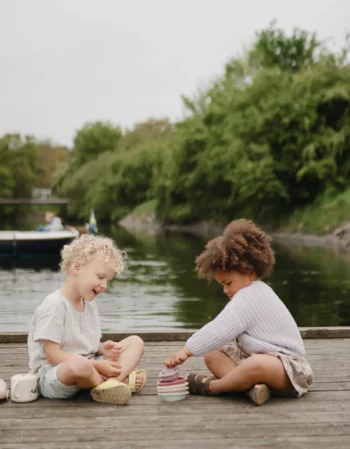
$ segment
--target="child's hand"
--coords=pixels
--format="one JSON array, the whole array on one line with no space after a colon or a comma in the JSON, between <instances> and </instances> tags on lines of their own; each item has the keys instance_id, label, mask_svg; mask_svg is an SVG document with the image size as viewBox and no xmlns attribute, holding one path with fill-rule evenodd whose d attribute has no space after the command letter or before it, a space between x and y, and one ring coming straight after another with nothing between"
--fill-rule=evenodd
<instances>
[{"instance_id":1,"label":"child's hand","mask_svg":"<svg viewBox=\"0 0 350 449\"><path fill-rule=\"evenodd\" d=\"M183 363L192 355L189 350L185 347L179 351L169 357L164 363L164 364L167 368L171 368L181 364Z\"/></svg>"},{"instance_id":2,"label":"child's hand","mask_svg":"<svg viewBox=\"0 0 350 449\"><path fill-rule=\"evenodd\" d=\"M116 377L121 373L122 369L121 365L120 365L113 361L109 360L95 360L93 363L94 368L105 378Z\"/></svg>"},{"instance_id":3,"label":"child's hand","mask_svg":"<svg viewBox=\"0 0 350 449\"><path fill-rule=\"evenodd\" d=\"M101 346L100 351L102 355L104 355L105 359L109 360L116 361L118 360L122 352L122 348L120 344L119 343L109 340L102 343L101 342Z\"/></svg>"}]
</instances>

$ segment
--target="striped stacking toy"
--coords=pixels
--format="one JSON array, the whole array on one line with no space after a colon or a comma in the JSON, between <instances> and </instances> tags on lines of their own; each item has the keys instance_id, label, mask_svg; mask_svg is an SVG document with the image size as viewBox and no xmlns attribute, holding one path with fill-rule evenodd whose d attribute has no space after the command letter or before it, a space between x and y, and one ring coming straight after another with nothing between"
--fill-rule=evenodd
<instances>
[{"instance_id":1,"label":"striped stacking toy","mask_svg":"<svg viewBox=\"0 0 350 449\"><path fill-rule=\"evenodd\" d=\"M180 370L178 366L174 368L165 368L160 372L159 377L160 379L157 383L157 388L158 396L164 401L173 402L185 399L188 394L188 383L186 378L180 376Z\"/></svg>"}]
</instances>

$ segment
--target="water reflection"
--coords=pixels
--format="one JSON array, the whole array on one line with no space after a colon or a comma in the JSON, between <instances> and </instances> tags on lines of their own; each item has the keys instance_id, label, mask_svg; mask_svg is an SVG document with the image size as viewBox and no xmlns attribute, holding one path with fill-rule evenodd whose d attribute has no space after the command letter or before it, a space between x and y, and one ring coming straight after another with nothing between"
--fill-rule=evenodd
<instances>
[{"instance_id":1,"label":"water reflection","mask_svg":"<svg viewBox=\"0 0 350 449\"><path fill-rule=\"evenodd\" d=\"M342 256L326 248L316 248L293 245L275 245L276 257L276 265L273 275L266 280L282 299L300 326L333 326L350 324L350 265ZM117 242L130 241L129 251L133 260L137 259L142 265L145 253L155 261L165 263L163 270L159 270L158 275L154 271L151 264L148 273L148 279L154 278L153 283L173 284L178 300L174 305L174 314L177 322L188 328L197 328L215 316L224 307L226 300L219 285L214 282L210 284L197 278L194 272L194 259L203 249L205 242L202 238L188 234L174 233L164 233L148 236L134 233L132 244L127 232L121 228L110 231ZM139 264L131 265L129 270L139 272Z\"/></svg>"},{"instance_id":2,"label":"water reflection","mask_svg":"<svg viewBox=\"0 0 350 449\"><path fill-rule=\"evenodd\" d=\"M27 269L36 271L40 271L44 269L48 269L54 271L59 271L59 266L60 258L59 254L44 253L32 254L22 254L15 257L9 257L6 255L0 253L0 269L5 270Z\"/></svg>"},{"instance_id":3,"label":"water reflection","mask_svg":"<svg viewBox=\"0 0 350 449\"><path fill-rule=\"evenodd\" d=\"M292 246L276 246L277 264L274 273L270 280L272 286L283 300L300 326L344 326L350 324L350 264L341 255L334 253L329 249Z\"/></svg>"},{"instance_id":4,"label":"water reflection","mask_svg":"<svg viewBox=\"0 0 350 449\"><path fill-rule=\"evenodd\" d=\"M196 329L213 318L224 306L227 300L218 284L198 279L194 271L194 259L203 249L205 241L199 237L187 234L175 233L163 233L152 235L129 232L121 228L106 228L102 232L114 238L119 247L127 251L129 258L126 271L120 276L112 281L108 289L98 300L102 326L105 331L130 329L139 330L178 328ZM268 282L283 300L300 326L325 326L350 325L350 266L341 256L333 254L327 249L290 246L275 246L277 262L274 273ZM59 286L62 281L62 276L58 269L58 255L51 257L37 255L8 261L0 258L0 280L2 287L0 294L0 330L5 331L27 331L31 313L47 294Z\"/></svg>"}]
</instances>

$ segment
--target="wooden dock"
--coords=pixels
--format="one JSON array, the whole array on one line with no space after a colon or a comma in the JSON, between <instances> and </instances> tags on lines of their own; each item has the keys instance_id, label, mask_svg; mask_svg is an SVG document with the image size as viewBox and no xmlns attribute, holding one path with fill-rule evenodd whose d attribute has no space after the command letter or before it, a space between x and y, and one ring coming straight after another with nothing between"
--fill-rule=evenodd
<instances>
[{"instance_id":1,"label":"wooden dock","mask_svg":"<svg viewBox=\"0 0 350 449\"><path fill-rule=\"evenodd\" d=\"M165 449L221 449L225 448L312 449L350 449L350 338L306 339L307 356L314 369L315 381L309 393L301 399L291 398L274 398L261 407L255 407L244 395L234 395L227 397L188 396L185 400L175 403L163 403L156 394L156 381L163 362L168 355L182 346L182 341L148 341L140 367L147 369L149 376L148 384L139 395L134 395L127 406L119 407L93 402L88 394L80 394L71 400L49 400L41 398L32 403L20 404L9 401L0 404L0 449L56 449L60 448L81 449L136 449L140 448ZM0 343L0 377L9 382L12 375L27 372L28 362L26 344L20 342ZM193 370L206 372L202 358L192 358L181 367L181 375ZM8 341L21 341L19 337Z\"/></svg>"}]
</instances>

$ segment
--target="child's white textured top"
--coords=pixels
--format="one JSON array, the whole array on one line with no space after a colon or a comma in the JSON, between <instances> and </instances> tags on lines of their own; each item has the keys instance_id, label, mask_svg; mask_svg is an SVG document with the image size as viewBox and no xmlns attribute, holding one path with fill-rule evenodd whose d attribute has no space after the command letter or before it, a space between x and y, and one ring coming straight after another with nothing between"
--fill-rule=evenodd
<instances>
[{"instance_id":1,"label":"child's white textured top","mask_svg":"<svg viewBox=\"0 0 350 449\"><path fill-rule=\"evenodd\" d=\"M268 285L261 281L254 281L251 285L238 291L218 316L191 336L185 344L194 356L202 356L211 351L216 350L237 339L247 354L257 353L278 352L290 355L305 356L304 345L297 325L287 308L276 294Z\"/></svg>"},{"instance_id":2,"label":"child's white textured top","mask_svg":"<svg viewBox=\"0 0 350 449\"><path fill-rule=\"evenodd\" d=\"M40 376L45 368L50 368L51 366L46 359L42 340L49 340L60 344L62 351L69 353L82 355L90 358L94 356L98 350L101 337L100 319L95 301L85 301L85 307L83 312L79 313L61 293L60 290L56 290L45 298L41 305L36 309L30 324L30 329L28 337L29 365L31 372L37 372Z\"/></svg>"}]
</instances>

